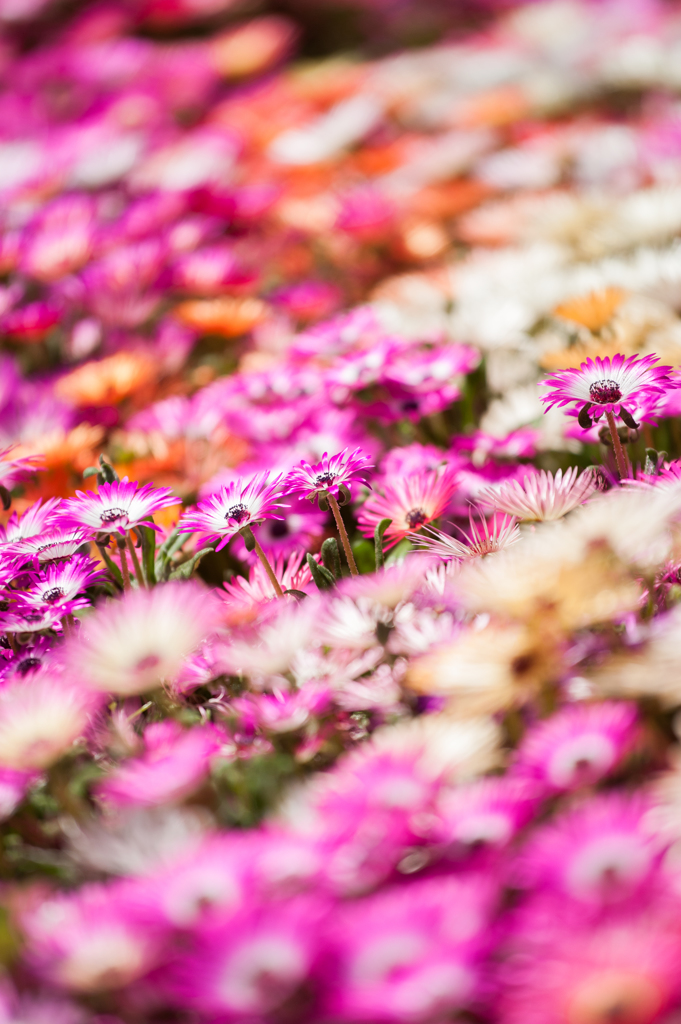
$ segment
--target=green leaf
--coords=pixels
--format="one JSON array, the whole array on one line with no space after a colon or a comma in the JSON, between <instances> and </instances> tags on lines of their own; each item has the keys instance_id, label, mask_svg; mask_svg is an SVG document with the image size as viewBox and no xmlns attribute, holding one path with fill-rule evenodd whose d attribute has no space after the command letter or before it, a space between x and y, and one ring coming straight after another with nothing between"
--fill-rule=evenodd
<instances>
[{"instance_id":1,"label":"green leaf","mask_svg":"<svg viewBox=\"0 0 681 1024\"><path fill-rule=\"evenodd\" d=\"M97 476L103 479L98 482L111 483L118 482L119 478L114 468L104 458L103 454L100 454L99 461L100 465L100 469Z\"/></svg>"},{"instance_id":2,"label":"green leaf","mask_svg":"<svg viewBox=\"0 0 681 1024\"><path fill-rule=\"evenodd\" d=\"M385 532L392 522L391 518L384 518L376 526L374 534L375 556L375 561L376 569L383 567L384 563L383 539Z\"/></svg>"},{"instance_id":3,"label":"green leaf","mask_svg":"<svg viewBox=\"0 0 681 1024\"><path fill-rule=\"evenodd\" d=\"M180 550L189 537L190 533L181 533L177 526L159 549L154 566L157 580L166 580L170 571L170 560L175 553Z\"/></svg>"},{"instance_id":4,"label":"green leaf","mask_svg":"<svg viewBox=\"0 0 681 1024\"><path fill-rule=\"evenodd\" d=\"M318 506L321 511L328 511L329 509L328 495L327 492L320 492L318 495Z\"/></svg>"},{"instance_id":5,"label":"green leaf","mask_svg":"<svg viewBox=\"0 0 681 1024\"><path fill-rule=\"evenodd\" d=\"M250 526L245 526L240 532L246 548L249 553L255 551L255 539Z\"/></svg>"},{"instance_id":6,"label":"green leaf","mask_svg":"<svg viewBox=\"0 0 681 1024\"><path fill-rule=\"evenodd\" d=\"M293 596L298 600L301 601L307 598L308 595L306 593L296 589L291 588L283 591L284 594L289 594Z\"/></svg>"},{"instance_id":7,"label":"green leaf","mask_svg":"<svg viewBox=\"0 0 681 1024\"><path fill-rule=\"evenodd\" d=\"M333 537L326 539L322 545L321 552L323 564L336 580L341 579L341 562L337 538Z\"/></svg>"},{"instance_id":8,"label":"green leaf","mask_svg":"<svg viewBox=\"0 0 681 1024\"><path fill-rule=\"evenodd\" d=\"M331 572L322 565L319 565L315 560L312 555L308 553L306 557L307 563L309 567L314 581L320 591L328 590L335 586L335 580Z\"/></svg>"},{"instance_id":9,"label":"green leaf","mask_svg":"<svg viewBox=\"0 0 681 1024\"><path fill-rule=\"evenodd\" d=\"M156 538L156 531L148 526L140 525L138 528L142 542L142 566L145 579L147 584L152 586L156 583L155 564Z\"/></svg>"},{"instance_id":10,"label":"green leaf","mask_svg":"<svg viewBox=\"0 0 681 1024\"><path fill-rule=\"evenodd\" d=\"M169 580L188 579L195 568L206 554L211 553L215 550L213 546L209 546L196 553L193 557L184 562L170 573Z\"/></svg>"},{"instance_id":11,"label":"green leaf","mask_svg":"<svg viewBox=\"0 0 681 1024\"><path fill-rule=\"evenodd\" d=\"M111 558L106 548L103 544L97 544L98 549L113 579L118 585L120 589L124 589L123 578L120 570Z\"/></svg>"},{"instance_id":12,"label":"green leaf","mask_svg":"<svg viewBox=\"0 0 681 1024\"><path fill-rule=\"evenodd\" d=\"M374 544L369 540L365 538L356 539L352 544L352 548L356 563L360 574L365 574L374 572L375 568L375 555Z\"/></svg>"},{"instance_id":13,"label":"green leaf","mask_svg":"<svg viewBox=\"0 0 681 1024\"><path fill-rule=\"evenodd\" d=\"M348 487L344 484L339 484L339 498L338 503L341 507L346 505L351 502L351 493Z\"/></svg>"}]
</instances>

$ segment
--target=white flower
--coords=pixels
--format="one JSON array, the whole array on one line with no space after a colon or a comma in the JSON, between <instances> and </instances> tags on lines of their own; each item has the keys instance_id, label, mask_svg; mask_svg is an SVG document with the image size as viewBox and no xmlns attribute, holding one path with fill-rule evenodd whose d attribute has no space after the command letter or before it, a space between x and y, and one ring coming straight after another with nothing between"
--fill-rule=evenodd
<instances>
[{"instance_id":1,"label":"white flower","mask_svg":"<svg viewBox=\"0 0 681 1024\"><path fill-rule=\"evenodd\" d=\"M495 509L526 521L542 521L559 519L586 500L597 489L598 479L592 471L587 470L578 477L578 467L571 467L564 475L560 469L554 475L543 470L527 474L521 481L515 479L485 488L478 496L480 501Z\"/></svg>"},{"instance_id":2,"label":"white flower","mask_svg":"<svg viewBox=\"0 0 681 1024\"><path fill-rule=\"evenodd\" d=\"M17 770L44 769L59 759L81 735L87 726L90 714L96 706L92 693L46 670L42 670L7 684L0 692L0 765Z\"/></svg>"},{"instance_id":3,"label":"white flower","mask_svg":"<svg viewBox=\"0 0 681 1024\"><path fill-rule=\"evenodd\" d=\"M195 583L170 582L148 590L129 591L122 598L102 605L84 621L81 634L69 643L66 652L66 659L73 673L93 689L124 695L139 694L154 688L164 681L173 679L178 672L184 659L213 629L218 621L219 612L217 603L211 594Z\"/></svg>"}]
</instances>

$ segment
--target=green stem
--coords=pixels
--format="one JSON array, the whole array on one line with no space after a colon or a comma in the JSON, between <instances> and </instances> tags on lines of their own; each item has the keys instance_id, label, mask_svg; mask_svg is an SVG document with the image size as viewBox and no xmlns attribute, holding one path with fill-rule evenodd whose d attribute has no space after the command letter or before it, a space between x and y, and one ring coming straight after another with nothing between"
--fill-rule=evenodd
<instances>
[{"instance_id":1,"label":"green stem","mask_svg":"<svg viewBox=\"0 0 681 1024\"><path fill-rule=\"evenodd\" d=\"M620 479L625 479L628 477L627 464L623 447L616 427L614 415L612 412L606 412L606 417L613 444L617 468Z\"/></svg>"},{"instance_id":2,"label":"green stem","mask_svg":"<svg viewBox=\"0 0 681 1024\"><path fill-rule=\"evenodd\" d=\"M129 532L127 535L127 546L130 553L135 575L141 588L145 588L145 583L140 564L131 535Z\"/></svg>"},{"instance_id":3,"label":"green stem","mask_svg":"<svg viewBox=\"0 0 681 1024\"><path fill-rule=\"evenodd\" d=\"M283 597L283 592L270 563L258 541L253 534L256 553L267 574L269 579L272 584L276 594L279 597Z\"/></svg>"},{"instance_id":4,"label":"green stem","mask_svg":"<svg viewBox=\"0 0 681 1024\"><path fill-rule=\"evenodd\" d=\"M359 574L352 550L350 544L348 536L336 498L328 493L328 502L333 514L349 567L352 575L358 576Z\"/></svg>"},{"instance_id":5,"label":"green stem","mask_svg":"<svg viewBox=\"0 0 681 1024\"><path fill-rule=\"evenodd\" d=\"M123 579L124 589L127 591L131 589L131 582L129 570L127 562L126 551L125 546L121 546L119 550L121 567L121 571Z\"/></svg>"}]
</instances>

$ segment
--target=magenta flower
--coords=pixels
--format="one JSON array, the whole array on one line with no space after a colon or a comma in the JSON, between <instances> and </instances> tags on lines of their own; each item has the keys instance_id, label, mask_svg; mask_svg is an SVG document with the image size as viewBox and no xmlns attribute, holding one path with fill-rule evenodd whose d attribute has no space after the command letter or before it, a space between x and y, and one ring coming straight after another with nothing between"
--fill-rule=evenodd
<instances>
[{"instance_id":1,"label":"magenta flower","mask_svg":"<svg viewBox=\"0 0 681 1024\"><path fill-rule=\"evenodd\" d=\"M565 813L555 821L536 832L520 856L516 867L518 883L522 886L541 889L586 906L601 907L649 896L656 878L664 847L661 839L645 827L645 816L650 806L639 794L629 795L615 792L592 797L590 801Z\"/></svg>"},{"instance_id":2,"label":"magenta flower","mask_svg":"<svg viewBox=\"0 0 681 1024\"><path fill-rule=\"evenodd\" d=\"M107 571L98 567L98 563L86 556L76 555L69 561L48 565L43 572L30 574L31 588L21 592L21 598L28 605L39 607L48 605L63 612L66 606L70 604L69 610L73 610L72 603L89 587L101 582L107 578ZM88 602L84 600L79 603L80 607L86 606Z\"/></svg>"},{"instance_id":3,"label":"magenta flower","mask_svg":"<svg viewBox=\"0 0 681 1024\"><path fill-rule=\"evenodd\" d=\"M125 537L127 531L141 525L146 525L153 529L158 529L150 519L154 512L177 503L177 499L168 488L156 488L149 484L141 486L125 477L121 480L100 485L97 492L76 491L76 497L67 499L62 504L59 511L59 519L67 526L85 529L94 534L109 534L115 532Z\"/></svg>"},{"instance_id":4,"label":"magenta flower","mask_svg":"<svg viewBox=\"0 0 681 1024\"><path fill-rule=\"evenodd\" d=\"M292 1001L308 979L319 953L319 923L326 909L326 902L318 897L300 896L292 900L269 903L266 908L252 898L244 908L212 924L194 928L188 951L163 971L164 981L180 1006L198 1010L206 1019L237 1023L267 1019Z\"/></svg>"},{"instance_id":5,"label":"magenta flower","mask_svg":"<svg viewBox=\"0 0 681 1024\"><path fill-rule=\"evenodd\" d=\"M89 538L87 532L79 528L51 528L41 535L32 536L6 545L3 552L11 556L16 556L18 566L25 565L31 563L44 564L72 558L82 547L89 548Z\"/></svg>"},{"instance_id":6,"label":"magenta flower","mask_svg":"<svg viewBox=\"0 0 681 1024\"><path fill-rule=\"evenodd\" d=\"M632 750L638 735L637 712L635 705L624 702L605 702L590 704L580 704L566 707L546 721L537 725L527 733L517 753L513 774L536 780L555 792L568 791L600 781L617 768Z\"/></svg>"},{"instance_id":7,"label":"magenta flower","mask_svg":"<svg viewBox=\"0 0 681 1024\"><path fill-rule=\"evenodd\" d=\"M501 960L494 1020L502 1024L564 1024L568 1022L603 1022L616 1020L646 1024L671 1020L666 1011L678 1005L681 982L678 966L681 955L681 932L678 926L678 902L668 897L662 906L641 906L623 916L605 916L602 920L584 919L583 909L572 913L566 903L540 897L520 915Z\"/></svg>"},{"instance_id":8,"label":"magenta flower","mask_svg":"<svg viewBox=\"0 0 681 1024\"><path fill-rule=\"evenodd\" d=\"M200 532L208 543L219 541L216 550L220 550L242 529L267 519L281 519L279 512L283 506L281 499L281 474L270 481L268 472L263 472L248 480L238 479L221 488L218 492L199 502L194 510L186 513L181 517L179 525L187 533Z\"/></svg>"},{"instance_id":9,"label":"magenta flower","mask_svg":"<svg viewBox=\"0 0 681 1024\"><path fill-rule=\"evenodd\" d=\"M386 1024L413 1024L454 1019L460 1011L472 1008L480 992L482 955L488 941L486 933L493 904L493 886L483 879L462 879L454 877L434 877L415 881L408 885L394 885L381 892L343 906L332 916L329 941L333 952L329 967L330 996L329 1017L333 1020L379 1022Z\"/></svg>"},{"instance_id":10,"label":"magenta flower","mask_svg":"<svg viewBox=\"0 0 681 1024\"><path fill-rule=\"evenodd\" d=\"M12 449L8 448L0 452L0 485L10 491L18 483L26 479L43 467L43 457L39 455L34 455L13 459L9 457Z\"/></svg>"},{"instance_id":11,"label":"magenta flower","mask_svg":"<svg viewBox=\"0 0 681 1024\"><path fill-rule=\"evenodd\" d=\"M185 730L175 721L167 720L149 725L144 733L145 751L142 757L129 760L110 773L97 788L97 795L107 803L120 806L153 806L180 801L197 789L209 772L212 759L220 752L221 736L217 728L210 724Z\"/></svg>"},{"instance_id":12,"label":"magenta flower","mask_svg":"<svg viewBox=\"0 0 681 1024\"><path fill-rule=\"evenodd\" d=\"M330 458L326 452L319 463L311 465L303 460L284 480L284 489L293 494L299 493L312 500L321 494L328 493L338 498L340 486L347 488L352 481L367 483L365 472L373 465L359 447L349 454L347 448Z\"/></svg>"},{"instance_id":13,"label":"magenta flower","mask_svg":"<svg viewBox=\"0 0 681 1024\"><path fill-rule=\"evenodd\" d=\"M552 389L540 399L546 404L546 411L555 406L567 406L580 407L580 425L587 427L605 413L619 414L627 425L636 426L634 414L643 418L650 417L648 407L667 391L678 385L668 377L672 368L668 366L655 366L658 356L650 355L642 357L635 355L627 357L618 354L613 357L588 359L577 369L572 368L560 371L541 382Z\"/></svg>"},{"instance_id":14,"label":"magenta flower","mask_svg":"<svg viewBox=\"0 0 681 1024\"><path fill-rule=\"evenodd\" d=\"M23 913L21 923L27 946L27 958L39 975L60 987L84 994L114 989L128 984L149 971L154 965L160 952L164 928L144 913L143 894L134 882L124 880L107 884L90 884L74 892L56 894Z\"/></svg>"},{"instance_id":15,"label":"magenta flower","mask_svg":"<svg viewBox=\"0 0 681 1024\"><path fill-rule=\"evenodd\" d=\"M358 515L358 522L361 532L367 537L373 536L376 526L386 517L393 521L384 534L388 548L435 520L445 512L456 490L456 470L448 467L441 472L421 472L386 482L383 486L383 494L373 494L364 504Z\"/></svg>"},{"instance_id":16,"label":"magenta flower","mask_svg":"<svg viewBox=\"0 0 681 1024\"><path fill-rule=\"evenodd\" d=\"M31 506L20 516L14 512L5 526L0 525L0 545L4 545L30 538L40 536L48 525L53 525L57 517L57 510L60 505L60 498L50 498L44 503L40 500Z\"/></svg>"}]
</instances>

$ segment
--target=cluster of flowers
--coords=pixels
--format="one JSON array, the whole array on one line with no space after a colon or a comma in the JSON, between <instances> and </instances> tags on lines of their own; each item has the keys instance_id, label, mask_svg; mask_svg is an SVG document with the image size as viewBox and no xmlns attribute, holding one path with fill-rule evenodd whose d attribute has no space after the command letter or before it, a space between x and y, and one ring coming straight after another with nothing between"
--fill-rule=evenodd
<instances>
[{"instance_id":1,"label":"cluster of flowers","mask_svg":"<svg viewBox=\"0 0 681 1024\"><path fill-rule=\"evenodd\" d=\"M678 108L681 19L677 6L649 0L553 0L516 6L452 41L376 59L290 60L299 29L281 13L250 16L240 3L164 0L79 7L56 29L47 3L0 3L0 70L7 85L0 99L0 775L0 1020L73 1024L308 1024L677 1024L681 1013L681 522L681 137ZM395 25L436 4L374 0L355 5ZM326 25L326 4L276 4Z\"/></svg>"}]
</instances>

